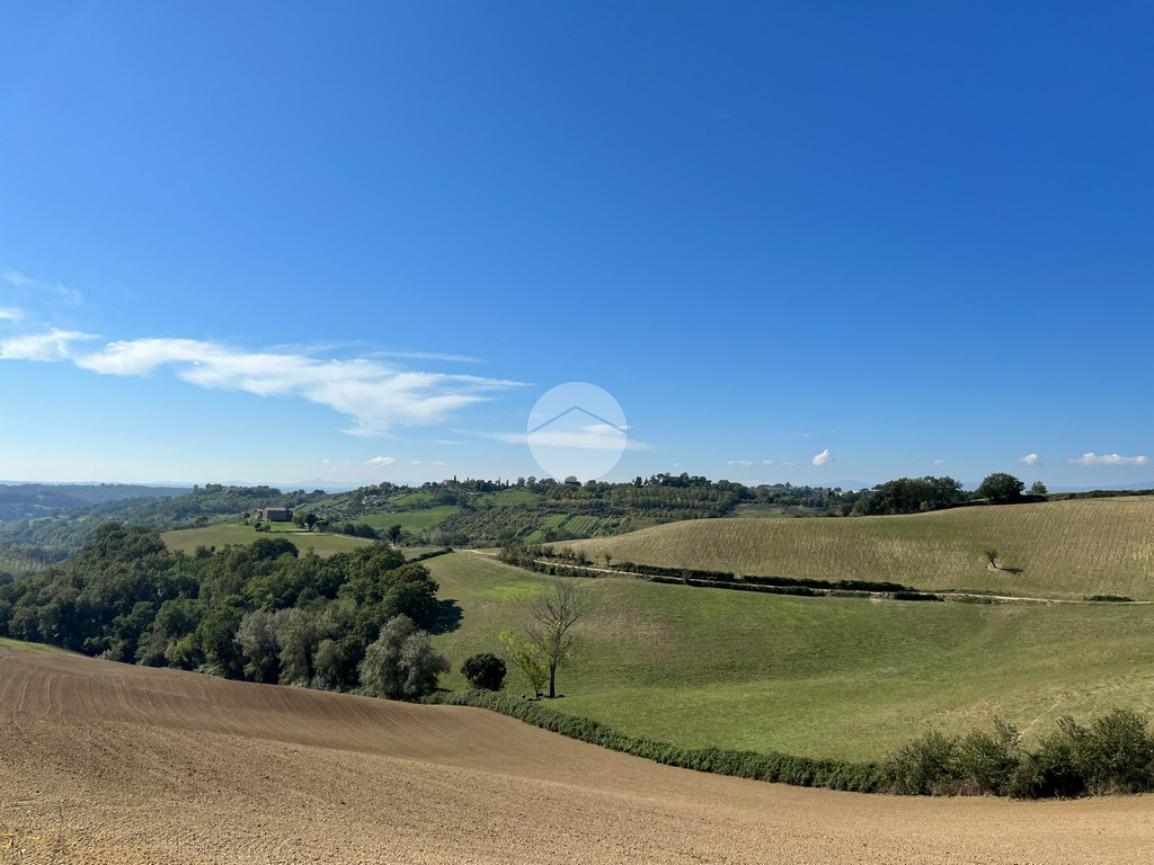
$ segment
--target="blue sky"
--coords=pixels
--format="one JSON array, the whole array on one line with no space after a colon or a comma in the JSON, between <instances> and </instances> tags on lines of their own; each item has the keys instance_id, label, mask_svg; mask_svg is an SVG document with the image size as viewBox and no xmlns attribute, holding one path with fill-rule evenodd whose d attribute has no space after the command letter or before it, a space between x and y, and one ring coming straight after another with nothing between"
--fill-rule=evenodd
<instances>
[{"instance_id":1,"label":"blue sky","mask_svg":"<svg viewBox=\"0 0 1154 865\"><path fill-rule=\"evenodd\" d=\"M536 398L563 381L594 382L620 401L634 442L611 477L681 470L745 481L837 482L945 472L970 482L995 469L1075 487L1154 481L1151 315L1154 310L1154 3L1115 3L240 3L7 3L0 22L0 479L340 482L541 474L519 435Z\"/></svg>"}]
</instances>

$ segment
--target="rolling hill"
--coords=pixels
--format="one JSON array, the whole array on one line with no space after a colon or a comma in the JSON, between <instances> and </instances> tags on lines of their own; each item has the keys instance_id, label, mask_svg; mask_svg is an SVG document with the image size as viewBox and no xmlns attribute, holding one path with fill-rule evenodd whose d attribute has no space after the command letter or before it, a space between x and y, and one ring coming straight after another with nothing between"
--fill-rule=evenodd
<instances>
[{"instance_id":1,"label":"rolling hill","mask_svg":"<svg viewBox=\"0 0 1154 865\"><path fill-rule=\"evenodd\" d=\"M900 865L935 862L1002 863L1145 862L1154 839L1150 796L1033 804L986 799L921 799L868 796L784 787L669 768L573 741L476 709L412 705L292 688L225 681L191 673L115 664L60 652L28 651L10 644L0 646L0 858L29 865L63 862L198 865L377 862L467 863L784 863L886 861Z\"/></svg>"},{"instance_id":2,"label":"rolling hill","mask_svg":"<svg viewBox=\"0 0 1154 865\"><path fill-rule=\"evenodd\" d=\"M623 733L694 747L713 746L860 760L878 759L930 727L960 733L1002 716L1020 726L1028 738L1069 712L1082 718L1120 705L1154 711L1154 605L1027 606L905 602L842 598L801 598L672 585L612 577L575 580L591 601L591 615L575 630L580 643L574 663L558 677L563 697L551 707L606 722ZM426 561L443 597L462 607L461 628L434 639L456 670L473 652L500 651L499 631L517 627L550 578L512 567L478 553L462 552ZM512 670L508 689L524 692ZM465 687L456 671L445 684Z\"/></svg>"},{"instance_id":3,"label":"rolling hill","mask_svg":"<svg viewBox=\"0 0 1154 865\"><path fill-rule=\"evenodd\" d=\"M1154 599L1154 497L1123 497L953 509L916 515L830 519L760 519L687 521L659 526L616 537L573 542L572 546L599 562L608 553L615 562L632 562L670 567L726 570L741 574L826 579L888 580L928 590L951 588L1060 597L1114 594L1145 600ZM1021 572L988 570L983 553L996 549L1001 565Z\"/></svg>"}]
</instances>

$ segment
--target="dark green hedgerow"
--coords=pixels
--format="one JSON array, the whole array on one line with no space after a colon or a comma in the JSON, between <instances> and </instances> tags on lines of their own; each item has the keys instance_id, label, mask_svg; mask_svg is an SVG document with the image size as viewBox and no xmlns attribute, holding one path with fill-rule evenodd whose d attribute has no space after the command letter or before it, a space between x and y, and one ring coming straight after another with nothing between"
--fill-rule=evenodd
<instances>
[{"instance_id":1,"label":"dark green hedgerow","mask_svg":"<svg viewBox=\"0 0 1154 865\"><path fill-rule=\"evenodd\" d=\"M478 707L510 716L529 724L581 741L677 767L763 781L862 792L874 792L880 789L881 769L877 764L801 757L777 753L765 753L714 748L694 749L622 734L597 721L568 715L524 698L470 691L449 693L441 692L426 698L425 702Z\"/></svg>"},{"instance_id":2,"label":"dark green hedgerow","mask_svg":"<svg viewBox=\"0 0 1154 865\"><path fill-rule=\"evenodd\" d=\"M1022 747L1016 728L996 720L991 731L975 730L961 737L930 731L896 751L881 764L714 748L690 748L624 735L597 721L568 715L535 701L503 694L472 691L434 693L423 702L484 708L571 738L676 767L769 782L860 792L908 795L994 795L1028 798L1072 797L1092 794L1154 792L1154 740L1142 715L1118 708L1083 727L1067 716L1033 751Z\"/></svg>"}]
</instances>

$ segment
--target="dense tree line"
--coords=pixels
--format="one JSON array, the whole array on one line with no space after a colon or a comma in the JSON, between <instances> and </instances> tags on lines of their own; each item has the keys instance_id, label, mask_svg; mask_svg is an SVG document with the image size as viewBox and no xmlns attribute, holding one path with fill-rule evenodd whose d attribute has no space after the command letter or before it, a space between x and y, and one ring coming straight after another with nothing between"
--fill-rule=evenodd
<instances>
[{"instance_id":1,"label":"dense tree line","mask_svg":"<svg viewBox=\"0 0 1154 865\"><path fill-rule=\"evenodd\" d=\"M382 696L416 697L433 687L437 673L446 670L445 662L429 648L427 631L451 621L452 610L436 598L437 586L421 563L407 563L401 553L384 545L371 545L325 559L300 553L284 538L260 538L251 545L216 551L201 549L192 555L169 551L156 531L113 523L101 526L81 552L64 564L37 575L0 584L0 634L23 640L45 642L110 660L199 670L226 677L345 690L359 689Z\"/></svg>"}]
</instances>

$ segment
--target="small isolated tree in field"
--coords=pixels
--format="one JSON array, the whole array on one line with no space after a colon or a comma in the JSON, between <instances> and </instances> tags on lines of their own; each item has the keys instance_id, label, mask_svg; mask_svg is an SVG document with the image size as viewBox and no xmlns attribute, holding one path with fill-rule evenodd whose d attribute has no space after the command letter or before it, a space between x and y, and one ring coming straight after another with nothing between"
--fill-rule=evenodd
<instances>
[{"instance_id":1,"label":"small isolated tree in field","mask_svg":"<svg viewBox=\"0 0 1154 865\"><path fill-rule=\"evenodd\" d=\"M530 611L530 620L525 629L530 642L534 645L548 672L548 698L556 698L556 673L558 668L571 657L573 645L572 627L581 619L585 611L584 599L570 582L555 582L533 606Z\"/></svg>"},{"instance_id":2,"label":"small isolated tree in field","mask_svg":"<svg viewBox=\"0 0 1154 865\"><path fill-rule=\"evenodd\" d=\"M1048 487L1041 481L1035 481L1031 486L1029 492L1033 496L1048 496Z\"/></svg>"},{"instance_id":3,"label":"small isolated tree in field","mask_svg":"<svg viewBox=\"0 0 1154 865\"><path fill-rule=\"evenodd\" d=\"M542 690L548 677L548 668L533 642L518 638L512 631L506 630L499 634L498 639L502 642L511 661L532 690L535 698L539 699L542 695Z\"/></svg>"},{"instance_id":4,"label":"small isolated tree in field","mask_svg":"<svg viewBox=\"0 0 1154 865\"><path fill-rule=\"evenodd\" d=\"M506 675L507 669L504 661L491 653L479 653L468 658L461 667L461 672L473 687L484 690L497 691L501 689Z\"/></svg>"},{"instance_id":5,"label":"small isolated tree in field","mask_svg":"<svg viewBox=\"0 0 1154 865\"><path fill-rule=\"evenodd\" d=\"M403 527L399 524L394 524L387 529L386 535L390 543L396 546L399 542L403 532Z\"/></svg>"}]
</instances>

